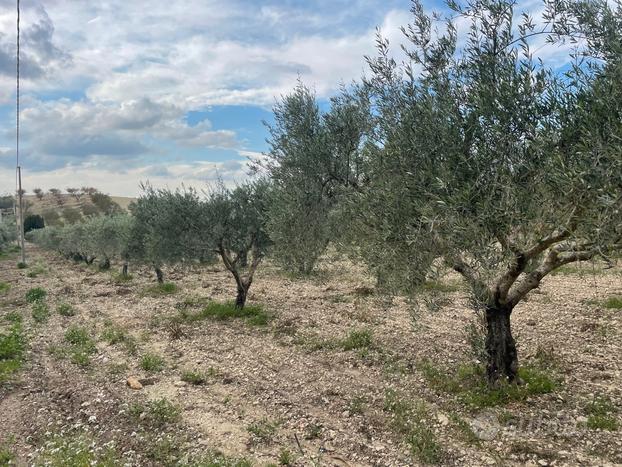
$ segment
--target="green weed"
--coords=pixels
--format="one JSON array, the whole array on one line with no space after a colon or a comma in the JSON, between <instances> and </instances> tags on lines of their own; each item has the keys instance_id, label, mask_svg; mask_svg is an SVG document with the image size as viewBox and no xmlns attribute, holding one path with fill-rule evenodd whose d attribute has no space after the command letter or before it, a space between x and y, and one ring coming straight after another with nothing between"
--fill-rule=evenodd
<instances>
[{"instance_id":1,"label":"green weed","mask_svg":"<svg viewBox=\"0 0 622 467\"><path fill-rule=\"evenodd\" d=\"M34 302L43 300L46 297L47 293L44 289L37 287L36 288L32 288L28 290L25 296L26 299L28 303L34 303Z\"/></svg>"},{"instance_id":2,"label":"green weed","mask_svg":"<svg viewBox=\"0 0 622 467\"><path fill-rule=\"evenodd\" d=\"M150 372L160 372L164 369L165 365L165 361L161 356L150 353L146 353L141 359L140 365L143 370Z\"/></svg>"},{"instance_id":3,"label":"green weed","mask_svg":"<svg viewBox=\"0 0 622 467\"><path fill-rule=\"evenodd\" d=\"M57 313L61 315L61 316L70 317L75 315L75 311L71 305L66 303L62 303L58 305L56 309Z\"/></svg>"}]
</instances>

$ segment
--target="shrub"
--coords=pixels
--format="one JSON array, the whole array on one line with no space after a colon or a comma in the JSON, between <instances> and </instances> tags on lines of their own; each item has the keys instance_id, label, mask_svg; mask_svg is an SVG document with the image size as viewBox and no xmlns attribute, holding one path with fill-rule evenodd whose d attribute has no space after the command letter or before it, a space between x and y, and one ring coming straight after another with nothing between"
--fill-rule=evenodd
<instances>
[{"instance_id":1,"label":"shrub","mask_svg":"<svg viewBox=\"0 0 622 467\"><path fill-rule=\"evenodd\" d=\"M40 300L36 300L32 305L32 316L36 323L41 323L46 322L50 315L50 312L47 304Z\"/></svg>"},{"instance_id":2,"label":"shrub","mask_svg":"<svg viewBox=\"0 0 622 467\"><path fill-rule=\"evenodd\" d=\"M150 401L145 404L134 404L130 406L129 411L130 415L144 421L153 426L160 427L177 422L181 417L181 412L179 408L165 398Z\"/></svg>"},{"instance_id":3,"label":"shrub","mask_svg":"<svg viewBox=\"0 0 622 467\"><path fill-rule=\"evenodd\" d=\"M28 303L33 303L37 301L39 301L45 298L47 294L47 293L44 289L37 287L36 288L32 288L26 292L26 299Z\"/></svg>"},{"instance_id":4,"label":"shrub","mask_svg":"<svg viewBox=\"0 0 622 467\"><path fill-rule=\"evenodd\" d=\"M163 370L165 366L165 361L161 356L154 354L148 353L143 356L141 360L141 368L146 371L151 372L159 372Z\"/></svg>"},{"instance_id":5,"label":"shrub","mask_svg":"<svg viewBox=\"0 0 622 467\"><path fill-rule=\"evenodd\" d=\"M206 376L202 373L198 371L192 370L184 371L181 376L181 380L189 383L195 385L203 385L206 381Z\"/></svg>"},{"instance_id":6,"label":"shrub","mask_svg":"<svg viewBox=\"0 0 622 467\"><path fill-rule=\"evenodd\" d=\"M5 381L15 372L21 367L23 355L26 345L21 326L19 322L15 322L7 334L0 333L0 383Z\"/></svg>"},{"instance_id":7,"label":"shrub","mask_svg":"<svg viewBox=\"0 0 622 467\"><path fill-rule=\"evenodd\" d=\"M66 303L62 303L57 306L56 310L59 315L63 316L70 317L75 315L75 311L71 305Z\"/></svg>"},{"instance_id":8,"label":"shrub","mask_svg":"<svg viewBox=\"0 0 622 467\"><path fill-rule=\"evenodd\" d=\"M368 330L352 330L348 335L342 342L341 346L346 351L358 349L369 349L372 345L372 333Z\"/></svg>"},{"instance_id":9,"label":"shrub","mask_svg":"<svg viewBox=\"0 0 622 467\"><path fill-rule=\"evenodd\" d=\"M10 286L8 283L4 282L0 282L0 294L4 294L7 293L10 288Z\"/></svg>"}]
</instances>

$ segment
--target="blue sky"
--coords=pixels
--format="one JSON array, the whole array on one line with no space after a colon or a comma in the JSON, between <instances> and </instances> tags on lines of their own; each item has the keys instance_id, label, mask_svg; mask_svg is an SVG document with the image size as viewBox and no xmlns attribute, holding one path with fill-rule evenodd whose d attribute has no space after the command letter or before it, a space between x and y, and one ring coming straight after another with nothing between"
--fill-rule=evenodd
<instances>
[{"instance_id":1,"label":"blue sky","mask_svg":"<svg viewBox=\"0 0 622 467\"><path fill-rule=\"evenodd\" d=\"M22 21L22 160L25 189L91 185L114 195L137 195L139 182L149 180L153 185L175 187L182 183L198 187L220 175L229 184L247 177L247 157L257 157L268 148L265 141L267 134L261 120L271 121L271 108L277 97L293 89L299 76L325 102L342 85L360 77L365 69L364 55L374 54L374 36L376 26L395 44L400 43L399 27L409 22L409 0L167 0L109 0L103 1L35 0L23 3ZM0 0L0 193L14 190L14 110L15 0ZM426 8L434 9L440 4L425 2Z\"/></svg>"}]
</instances>

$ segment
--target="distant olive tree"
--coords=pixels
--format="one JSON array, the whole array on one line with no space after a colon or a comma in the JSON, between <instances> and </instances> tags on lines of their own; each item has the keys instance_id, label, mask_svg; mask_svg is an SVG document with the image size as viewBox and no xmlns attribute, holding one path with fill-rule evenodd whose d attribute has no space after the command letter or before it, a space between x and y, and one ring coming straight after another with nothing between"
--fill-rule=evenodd
<instances>
[{"instance_id":1,"label":"distant olive tree","mask_svg":"<svg viewBox=\"0 0 622 467\"><path fill-rule=\"evenodd\" d=\"M203 204L203 212L209 229L206 234L213 249L221 258L226 269L231 273L235 280L237 288L235 306L239 308L244 307L256 270L263 258L270 241L265 230L265 207L268 184L264 181L257 181L239 186L231 191L221 184L209 192L207 200Z\"/></svg>"},{"instance_id":2,"label":"distant olive tree","mask_svg":"<svg viewBox=\"0 0 622 467\"><path fill-rule=\"evenodd\" d=\"M474 306L484 311L487 329L486 345L488 378L492 384L504 379L519 383L517 350L510 326L511 313L548 274L566 263L606 257L622 245L622 8L603 1L544 3L544 24L538 24L526 13L517 25L513 2L506 0L478 0L461 5L449 1L452 16L443 23L426 14L418 1L412 3L413 23L404 28L407 63L399 64L391 58L388 41L378 38L379 56L369 60L371 75L365 82L373 103L374 140L365 169L369 183L350 195L351 228L364 257L395 289L416 289L437 266L439 258L464 277L470 287ZM576 41L577 48L563 74L533 59L529 37L544 35L552 45ZM465 38L460 35L456 23L466 26Z\"/></svg>"},{"instance_id":3,"label":"distant olive tree","mask_svg":"<svg viewBox=\"0 0 622 467\"><path fill-rule=\"evenodd\" d=\"M282 98L273 108L275 123L268 127L270 134L270 149L265 158L255 163L257 168L267 172L272 181L267 214L267 231L274 242L273 255L286 269L303 274L311 273L317 261L334 235L334 231L331 216L338 201L343 187L357 187L361 180L360 159L360 149L368 122L368 106L364 94L343 92L331 100L331 110L325 114L320 111L315 94L300 82L292 93Z\"/></svg>"},{"instance_id":4,"label":"distant olive tree","mask_svg":"<svg viewBox=\"0 0 622 467\"><path fill-rule=\"evenodd\" d=\"M79 202L82 195L82 194L79 188L73 188L69 187L65 189L67 190L66 191L70 196L74 197L75 200Z\"/></svg>"},{"instance_id":5,"label":"distant olive tree","mask_svg":"<svg viewBox=\"0 0 622 467\"><path fill-rule=\"evenodd\" d=\"M40 188L35 188L34 187L33 192L39 201L43 199L45 195L44 191Z\"/></svg>"},{"instance_id":6,"label":"distant olive tree","mask_svg":"<svg viewBox=\"0 0 622 467\"><path fill-rule=\"evenodd\" d=\"M50 187L49 192L53 197L58 206L63 206L65 201L61 190L56 188L51 188Z\"/></svg>"},{"instance_id":7,"label":"distant olive tree","mask_svg":"<svg viewBox=\"0 0 622 467\"><path fill-rule=\"evenodd\" d=\"M131 232L129 249L132 259L150 265L154 268L158 282L165 281L161 267L166 264L189 263L213 257L211 246L206 238L208 230L203 213L200 199L196 191L191 189L174 191L166 190L157 190L149 186L144 186L142 195L129 206L135 221Z\"/></svg>"}]
</instances>

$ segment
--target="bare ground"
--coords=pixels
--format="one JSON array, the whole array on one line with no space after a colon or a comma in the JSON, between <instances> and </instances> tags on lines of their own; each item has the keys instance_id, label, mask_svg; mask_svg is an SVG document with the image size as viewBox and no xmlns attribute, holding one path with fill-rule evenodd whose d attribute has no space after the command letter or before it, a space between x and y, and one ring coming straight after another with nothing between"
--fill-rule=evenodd
<instances>
[{"instance_id":1,"label":"bare ground","mask_svg":"<svg viewBox=\"0 0 622 467\"><path fill-rule=\"evenodd\" d=\"M545 356L557 385L553 391L487 409L467 404L458 392L448 392L431 383L421 364L451 371L473 360L465 329L473 320L464 289L453 276L445 279L450 286L440 292L434 311L418 308L405 300L377 295L365 273L341 261L327 261L321 273L311 280L291 279L269 264L259 269L249 297L249 304L260 304L273 316L267 326L252 326L243 320L183 322L171 328L171 317L200 311L202 300L230 300L235 290L230 276L219 267L190 271L165 271L178 288L177 294L157 295L146 291L154 279L148 271L135 272L133 281L118 283L110 275L31 247L31 264L39 263L42 273L28 278L29 269L16 269L15 258L0 260L0 281L11 285L0 297L0 332L8 326L3 317L17 310L23 317L29 344L23 367L9 382L0 385L0 444L16 455L17 466L52 460L59 438L83 437L92 452L114 449L117 464L161 465L190 462L206 452L218 451L262 465L287 461L284 451L291 453L292 465L407 466L426 462L413 452L407 436L396 425L397 414L387 408L388 393L426 409L415 415L441 448L436 461L444 465L622 465L621 431L588 428L586 407L596 398L610 400L613 422L622 423L622 310L602 306L607 297L622 296L622 275L619 269L572 271L546 278L542 287L515 310L513 321L521 362L527 365ZM95 339L97 348L88 365L77 365L59 351L69 326L82 326ZM164 398L180 408L180 420L154 424L131 408ZM44 287L51 315L45 323L35 323L24 294L32 287ZM370 330L372 345L348 351L339 345L354 330ZM136 345L109 344L101 335L112 326L126 331ZM143 355L151 353L164 357L164 370L149 373L140 366ZM180 380L186 369L208 374L205 384L195 385ZM72 305L76 316L64 317L54 311L61 301ZM143 380L143 390L131 390L125 382L130 375Z\"/></svg>"}]
</instances>

